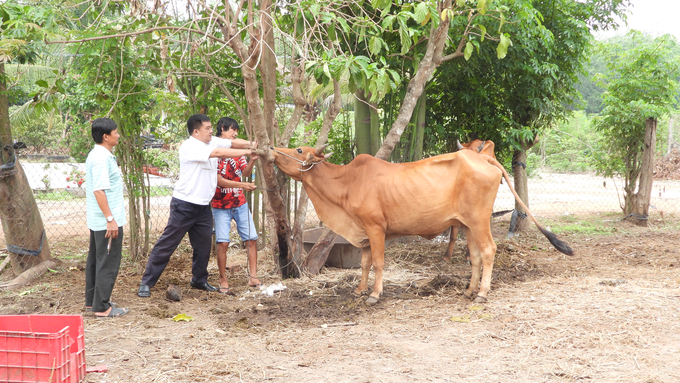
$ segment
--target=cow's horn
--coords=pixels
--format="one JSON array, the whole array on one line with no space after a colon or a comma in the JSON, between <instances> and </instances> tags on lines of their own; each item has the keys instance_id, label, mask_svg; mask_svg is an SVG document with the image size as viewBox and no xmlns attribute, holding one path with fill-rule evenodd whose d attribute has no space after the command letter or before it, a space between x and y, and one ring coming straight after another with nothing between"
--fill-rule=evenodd
<instances>
[{"instance_id":1,"label":"cow's horn","mask_svg":"<svg viewBox=\"0 0 680 383\"><path fill-rule=\"evenodd\" d=\"M460 150L464 149L464 148L459 141L459 140L456 141L457 149Z\"/></svg>"},{"instance_id":2,"label":"cow's horn","mask_svg":"<svg viewBox=\"0 0 680 383\"><path fill-rule=\"evenodd\" d=\"M321 156L323 153L328 144L326 144L321 147L317 149L316 149L315 153L317 156Z\"/></svg>"},{"instance_id":3,"label":"cow's horn","mask_svg":"<svg viewBox=\"0 0 680 383\"><path fill-rule=\"evenodd\" d=\"M485 142L484 140L481 145L477 148L478 152L481 152L484 146Z\"/></svg>"},{"instance_id":4,"label":"cow's horn","mask_svg":"<svg viewBox=\"0 0 680 383\"><path fill-rule=\"evenodd\" d=\"M333 153L334 152L329 152L331 153L328 153L324 155L324 159L328 159Z\"/></svg>"}]
</instances>

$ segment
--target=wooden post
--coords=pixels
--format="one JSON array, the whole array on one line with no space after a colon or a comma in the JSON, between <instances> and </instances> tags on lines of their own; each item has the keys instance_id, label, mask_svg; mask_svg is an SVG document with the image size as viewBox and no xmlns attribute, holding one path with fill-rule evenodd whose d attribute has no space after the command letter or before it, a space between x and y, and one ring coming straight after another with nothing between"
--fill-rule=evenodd
<instances>
[{"instance_id":1,"label":"wooden post","mask_svg":"<svg viewBox=\"0 0 680 383\"><path fill-rule=\"evenodd\" d=\"M673 128L674 120L673 115L671 115L668 124L668 131L667 150L667 154L668 156L671 152L673 141Z\"/></svg>"}]
</instances>

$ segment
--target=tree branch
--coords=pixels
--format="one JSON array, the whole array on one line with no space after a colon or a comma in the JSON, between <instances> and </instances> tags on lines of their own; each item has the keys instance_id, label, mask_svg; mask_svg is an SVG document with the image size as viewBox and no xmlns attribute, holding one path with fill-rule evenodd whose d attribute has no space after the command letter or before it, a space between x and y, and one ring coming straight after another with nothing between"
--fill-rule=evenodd
<instances>
[{"instance_id":1,"label":"tree branch","mask_svg":"<svg viewBox=\"0 0 680 383\"><path fill-rule=\"evenodd\" d=\"M75 40L49 41L45 41L46 44L64 44L79 43L83 42L123 37L134 36L142 34L149 33L160 30L171 30L191 32L197 33L223 44L227 44L227 41L224 40L203 31L195 29L182 27L165 26L163 27L156 27L147 29L140 31L111 35L99 36Z\"/></svg>"}]
</instances>

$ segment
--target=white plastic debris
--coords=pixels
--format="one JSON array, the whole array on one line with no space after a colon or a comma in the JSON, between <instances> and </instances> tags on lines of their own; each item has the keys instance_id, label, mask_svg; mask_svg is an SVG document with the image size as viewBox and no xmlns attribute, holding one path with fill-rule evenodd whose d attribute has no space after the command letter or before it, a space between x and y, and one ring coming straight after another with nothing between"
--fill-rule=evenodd
<instances>
[{"instance_id":1,"label":"white plastic debris","mask_svg":"<svg viewBox=\"0 0 680 383\"><path fill-rule=\"evenodd\" d=\"M261 292L261 293L265 295L272 296L274 295L274 293L282 291L286 289L287 287L280 282L279 283L270 285L268 286L262 285L260 286Z\"/></svg>"}]
</instances>

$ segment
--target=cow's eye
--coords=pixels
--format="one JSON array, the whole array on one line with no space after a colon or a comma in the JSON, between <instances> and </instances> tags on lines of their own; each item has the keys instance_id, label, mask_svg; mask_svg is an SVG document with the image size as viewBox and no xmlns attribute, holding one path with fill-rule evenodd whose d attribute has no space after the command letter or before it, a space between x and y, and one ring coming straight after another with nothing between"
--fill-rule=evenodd
<instances>
[{"instance_id":1,"label":"cow's eye","mask_svg":"<svg viewBox=\"0 0 680 383\"><path fill-rule=\"evenodd\" d=\"M302 154L303 153L302 149L298 148L297 151L298 153Z\"/></svg>"}]
</instances>

